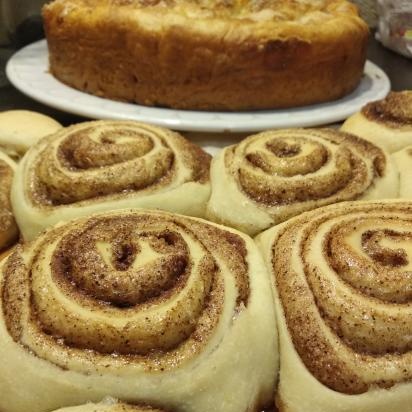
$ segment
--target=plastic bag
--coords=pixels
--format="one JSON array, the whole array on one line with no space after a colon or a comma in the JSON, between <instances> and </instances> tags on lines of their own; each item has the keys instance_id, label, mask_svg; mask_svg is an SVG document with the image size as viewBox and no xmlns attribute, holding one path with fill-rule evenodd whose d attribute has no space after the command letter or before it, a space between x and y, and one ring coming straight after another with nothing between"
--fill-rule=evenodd
<instances>
[{"instance_id":1,"label":"plastic bag","mask_svg":"<svg viewBox=\"0 0 412 412\"><path fill-rule=\"evenodd\" d=\"M407 57L412 58L412 0L378 0L378 6L379 20L376 38L385 46L402 54Z\"/></svg>"}]
</instances>

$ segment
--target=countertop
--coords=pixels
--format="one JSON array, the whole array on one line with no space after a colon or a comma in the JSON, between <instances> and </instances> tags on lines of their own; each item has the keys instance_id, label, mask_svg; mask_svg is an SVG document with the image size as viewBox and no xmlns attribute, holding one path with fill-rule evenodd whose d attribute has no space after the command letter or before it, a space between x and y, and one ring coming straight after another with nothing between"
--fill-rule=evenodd
<instances>
[{"instance_id":1,"label":"countertop","mask_svg":"<svg viewBox=\"0 0 412 412\"><path fill-rule=\"evenodd\" d=\"M83 118L53 109L39 103L26 96L14 88L8 81L5 74L5 66L9 57L16 51L11 47L2 47L0 50L0 111L15 109L26 109L40 112L51 116L63 124L67 125L84 120ZM397 54L385 48L371 36L368 48L368 59L380 66L388 75L392 84L392 90L396 91L408 89L412 89L412 60Z\"/></svg>"}]
</instances>

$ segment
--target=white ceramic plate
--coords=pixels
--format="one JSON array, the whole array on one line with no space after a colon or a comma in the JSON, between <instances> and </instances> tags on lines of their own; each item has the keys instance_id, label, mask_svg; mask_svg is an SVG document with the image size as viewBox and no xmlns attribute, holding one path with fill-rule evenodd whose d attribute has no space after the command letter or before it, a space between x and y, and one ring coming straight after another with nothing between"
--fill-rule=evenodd
<instances>
[{"instance_id":1,"label":"white ceramic plate","mask_svg":"<svg viewBox=\"0 0 412 412\"><path fill-rule=\"evenodd\" d=\"M129 119L138 120L183 131L214 132L252 132L271 128L306 127L329 124L343 120L358 110L369 101L380 99L386 96L390 89L390 82L387 76L379 67L368 61L365 67L365 73L360 85L354 92L342 99L333 102L285 110L269 110L231 113L223 112L210 112L178 110L148 107L114 101L89 95L67 86L55 79L48 71L48 53L46 40L42 40L26 47L16 53L9 61L6 69L7 75L12 84L21 91L32 98L42 103L67 112L87 117L101 119Z\"/></svg>"}]
</instances>

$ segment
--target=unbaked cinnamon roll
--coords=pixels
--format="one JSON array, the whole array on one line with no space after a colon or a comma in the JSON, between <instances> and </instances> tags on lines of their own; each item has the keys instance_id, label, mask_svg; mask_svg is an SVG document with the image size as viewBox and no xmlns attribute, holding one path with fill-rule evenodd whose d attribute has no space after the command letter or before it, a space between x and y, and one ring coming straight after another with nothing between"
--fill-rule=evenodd
<instances>
[{"instance_id":1,"label":"unbaked cinnamon roll","mask_svg":"<svg viewBox=\"0 0 412 412\"><path fill-rule=\"evenodd\" d=\"M396 169L385 151L363 139L331 129L287 129L260 133L249 137L236 145L228 147L213 159L211 171L212 194L208 204L207 215L209 219L231 226L253 235L300 213L325 205L349 200L397 197L399 184Z\"/></svg>"},{"instance_id":2,"label":"unbaked cinnamon roll","mask_svg":"<svg viewBox=\"0 0 412 412\"><path fill-rule=\"evenodd\" d=\"M398 92L391 92L385 99L367 104L360 112L355 114L346 120L340 130L352 133L379 145L387 150L391 153L398 151L407 146L412 144L412 90Z\"/></svg>"},{"instance_id":3,"label":"unbaked cinnamon roll","mask_svg":"<svg viewBox=\"0 0 412 412\"><path fill-rule=\"evenodd\" d=\"M15 171L16 165L13 160L0 151L0 260L5 249L16 241L18 237L18 230L11 207L10 194L13 178Z\"/></svg>"},{"instance_id":4,"label":"unbaked cinnamon roll","mask_svg":"<svg viewBox=\"0 0 412 412\"><path fill-rule=\"evenodd\" d=\"M115 401L115 400L108 399L100 403L88 403L84 405L59 409L59 410L54 412L166 412L160 409L155 409L149 406L143 406L133 405Z\"/></svg>"},{"instance_id":5,"label":"unbaked cinnamon roll","mask_svg":"<svg viewBox=\"0 0 412 412\"><path fill-rule=\"evenodd\" d=\"M198 412L220 411L231 412L258 412L262 406L271 401L277 373L277 350L276 327L270 281L262 259L253 241L244 234L202 220L156 211L122 210L75 220L46 231L33 242L17 248L0 266L0 392L0 410L42 412L73 405L99 401L106 396L138 404L147 404L173 411Z\"/></svg>"},{"instance_id":6,"label":"unbaked cinnamon roll","mask_svg":"<svg viewBox=\"0 0 412 412\"><path fill-rule=\"evenodd\" d=\"M331 412L405 412L411 410L412 400L412 263L412 202L392 201L347 202L329 206L305 213L259 235L257 241L263 251L268 269L272 273L280 337L280 379L278 397L278 406L281 412Z\"/></svg>"},{"instance_id":7,"label":"unbaked cinnamon roll","mask_svg":"<svg viewBox=\"0 0 412 412\"><path fill-rule=\"evenodd\" d=\"M19 166L12 191L12 202L18 224L25 239L32 239L43 229L60 221L89 215L95 212L132 207L158 208L182 214L203 217L205 210L205 206L210 194L209 174L210 156L178 134L165 129L135 122L115 121L99 121L74 125L41 141L29 151Z\"/></svg>"},{"instance_id":8,"label":"unbaked cinnamon roll","mask_svg":"<svg viewBox=\"0 0 412 412\"><path fill-rule=\"evenodd\" d=\"M28 149L36 143L42 138L56 132L63 127L62 125L50 117L40 113L24 110L11 110L0 112L0 150L4 152L13 159L18 160L26 153Z\"/></svg>"}]
</instances>

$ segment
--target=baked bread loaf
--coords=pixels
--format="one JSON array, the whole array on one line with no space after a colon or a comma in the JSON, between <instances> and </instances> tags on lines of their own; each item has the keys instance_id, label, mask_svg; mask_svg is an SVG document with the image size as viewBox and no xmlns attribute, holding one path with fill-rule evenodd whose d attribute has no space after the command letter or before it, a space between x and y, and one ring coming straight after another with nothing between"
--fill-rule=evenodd
<instances>
[{"instance_id":1,"label":"baked bread loaf","mask_svg":"<svg viewBox=\"0 0 412 412\"><path fill-rule=\"evenodd\" d=\"M18 230L16 222L14 218L11 206L10 195L13 178L15 171L16 165L12 159L11 159L5 154L0 151L0 258L5 249L13 244L18 239Z\"/></svg>"},{"instance_id":2,"label":"baked bread loaf","mask_svg":"<svg viewBox=\"0 0 412 412\"><path fill-rule=\"evenodd\" d=\"M280 373L277 404L280 412L355 412L410 412L412 407L412 371L411 272L412 202L387 201L341 203L305 213L259 235L257 241L263 251L268 269L272 273L280 338Z\"/></svg>"},{"instance_id":3,"label":"baked bread loaf","mask_svg":"<svg viewBox=\"0 0 412 412\"><path fill-rule=\"evenodd\" d=\"M386 198L398 197L399 185L397 170L389 156L385 151L369 142L352 135L329 129L289 129L264 132L250 136L236 145L225 148L213 159L211 169L212 194L207 207L207 215L209 219L231 226L253 235L303 212L325 205L347 200Z\"/></svg>"},{"instance_id":4,"label":"baked bread loaf","mask_svg":"<svg viewBox=\"0 0 412 412\"><path fill-rule=\"evenodd\" d=\"M63 408L54 412L165 412L164 410L156 409L146 406L140 406L123 403L108 399L100 403L95 404L91 403L86 403L88 404L73 407Z\"/></svg>"},{"instance_id":5,"label":"baked bread loaf","mask_svg":"<svg viewBox=\"0 0 412 412\"><path fill-rule=\"evenodd\" d=\"M359 112L348 118L342 126L341 130L358 135L363 138L371 141L385 148L391 153L398 151L407 146L412 145L412 91L403 91L401 92L391 92L385 99L369 103Z\"/></svg>"},{"instance_id":6,"label":"baked bread loaf","mask_svg":"<svg viewBox=\"0 0 412 412\"><path fill-rule=\"evenodd\" d=\"M234 110L289 107L333 100L345 95L355 89L363 73L368 32L367 24L359 17L356 6L345 0L267 0L257 1L235 0L150 0L57 0L45 6L43 14L50 55L50 71L55 77L74 88L107 98L139 103L145 105L164 106L183 109Z\"/></svg>"},{"instance_id":7,"label":"baked bread loaf","mask_svg":"<svg viewBox=\"0 0 412 412\"><path fill-rule=\"evenodd\" d=\"M53 133L62 128L62 125L53 119L40 113L23 110L13 110L0 113L0 150L4 152L14 159L20 159L32 145L38 142L41 138Z\"/></svg>"},{"instance_id":8,"label":"baked bread loaf","mask_svg":"<svg viewBox=\"0 0 412 412\"><path fill-rule=\"evenodd\" d=\"M203 217L210 192L209 174L210 156L178 134L162 128L134 122L112 121L97 121L84 123L67 128L42 140L30 150L20 164L16 174L12 191L12 204L18 224L25 239L33 239L41 230L60 221L66 221L79 216L86 216L99 211L136 207L158 208L189 215Z\"/></svg>"},{"instance_id":9,"label":"baked bread loaf","mask_svg":"<svg viewBox=\"0 0 412 412\"><path fill-rule=\"evenodd\" d=\"M242 233L199 219L180 216L158 211L135 210L110 212L65 223L42 234L33 242L16 248L15 252L2 262L0 269L0 409L9 412L43 412L66 406L99 401L107 395L125 401L152 405L172 411L199 412L221 411L230 412L260 412L265 404L273 400L278 358L276 325L270 281L262 259L253 241Z\"/></svg>"}]
</instances>

